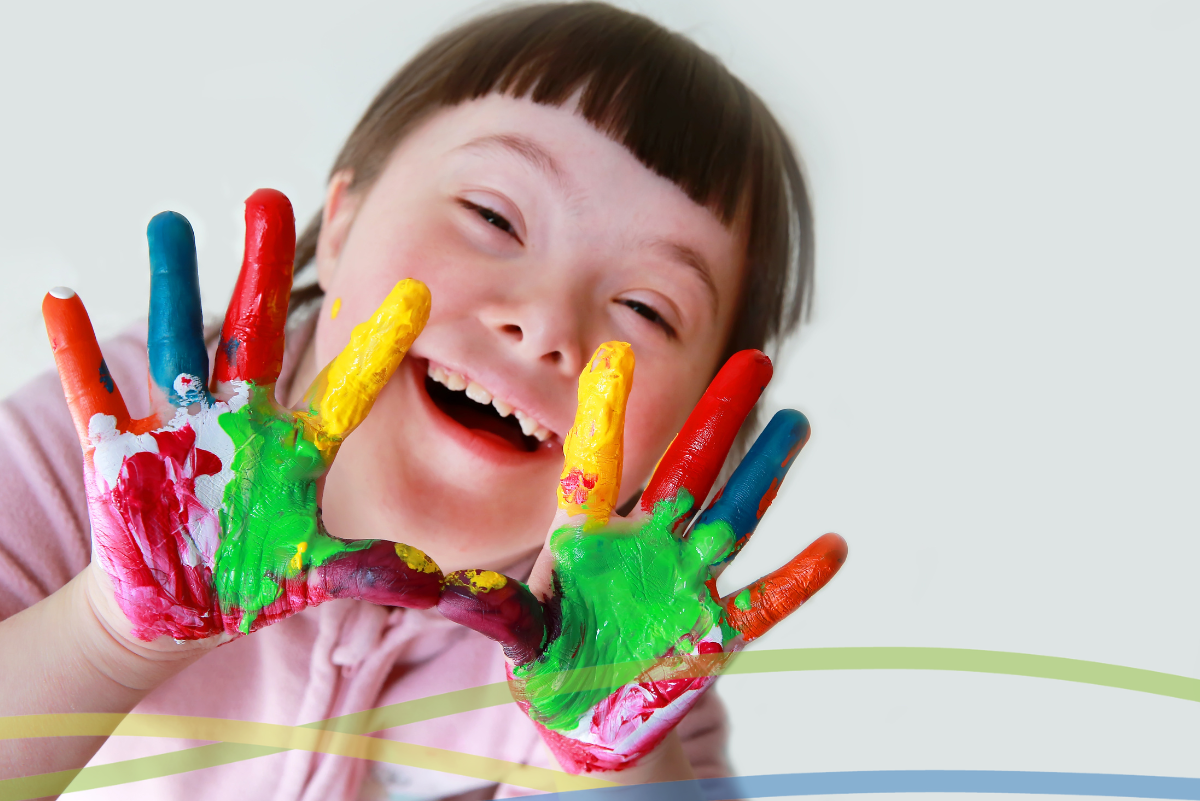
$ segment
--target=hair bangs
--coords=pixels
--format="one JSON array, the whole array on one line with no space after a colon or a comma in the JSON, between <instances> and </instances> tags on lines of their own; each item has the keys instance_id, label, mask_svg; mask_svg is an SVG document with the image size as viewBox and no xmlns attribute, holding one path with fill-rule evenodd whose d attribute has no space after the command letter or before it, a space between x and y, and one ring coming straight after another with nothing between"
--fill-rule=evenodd
<instances>
[{"instance_id":1,"label":"hair bangs","mask_svg":"<svg viewBox=\"0 0 1200 801\"><path fill-rule=\"evenodd\" d=\"M667 31L643 17L613 14L611 7L600 4L574 4L557 8L533 7L502 12L474 30L481 41L459 45L466 55L445 74L438 94L448 106L494 93L528 98L540 104L562 106L578 96L578 110L591 124L627 149L647 168L679 186L694 201L708 208L728 226L735 220L744 197L753 195L751 162L761 158L761 143L754 142L751 94L713 57L677 34Z\"/></svg>"}]
</instances>

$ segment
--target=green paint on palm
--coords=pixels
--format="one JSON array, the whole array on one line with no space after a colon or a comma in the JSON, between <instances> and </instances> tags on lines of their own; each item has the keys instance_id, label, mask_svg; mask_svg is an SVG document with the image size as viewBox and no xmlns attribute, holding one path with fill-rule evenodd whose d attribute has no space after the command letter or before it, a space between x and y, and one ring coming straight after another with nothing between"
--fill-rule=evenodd
<instances>
[{"instance_id":1,"label":"green paint on palm","mask_svg":"<svg viewBox=\"0 0 1200 801\"><path fill-rule=\"evenodd\" d=\"M735 606L740 610L745 611L749 611L751 607L751 594L749 589L744 589L735 597L734 602Z\"/></svg>"},{"instance_id":2,"label":"green paint on palm","mask_svg":"<svg viewBox=\"0 0 1200 801\"><path fill-rule=\"evenodd\" d=\"M251 384L249 401L237 411L219 416L219 424L233 441L234 455L231 467L234 476L225 489L219 516L223 537L216 553L213 582L223 613L243 612L238 629L247 634L259 612L279 598L281 579L318 566L343 553L365 549L373 544L373 540L341 541L319 531L315 481L326 469L318 448L303 436L303 425L274 403L269 389Z\"/></svg>"},{"instance_id":3,"label":"green paint on palm","mask_svg":"<svg viewBox=\"0 0 1200 801\"><path fill-rule=\"evenodd\" d=\"M513 669L516 676L525 681L525 692L536 720L549 728L568 733L588 710L627 680L609 666L661 657L672 652L695 653L694 641L704 637L721 618L721 610L705 586L710 566L731 551L735 538L729 525L720 520L695 529L685 541L671 533L675 522L692 508L694 500L685 490L673 501L658 502L651 517L636 524L613 523L598 530L567 526L553 533L550 544L561 589L562 631L537 661Z\"/></svg>"}]
</instances>

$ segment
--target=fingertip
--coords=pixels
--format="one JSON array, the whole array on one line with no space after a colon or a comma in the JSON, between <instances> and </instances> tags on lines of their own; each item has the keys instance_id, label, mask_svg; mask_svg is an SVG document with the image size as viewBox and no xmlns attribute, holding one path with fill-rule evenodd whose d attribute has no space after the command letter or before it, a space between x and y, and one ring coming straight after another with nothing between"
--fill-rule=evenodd
<instances>
[{"instance_id":1,"label":"fingertip","mask_svg":"<svg viewBox=\"0 0 1200 801\"><path fill-rule=\"evenodd\" d=\"M811 426L806 416L795 409L785 409L776 413L768 423L759 438L766 447L784 451L786 455L780 465L785 470L789 469L792 463L811 437Z\"/></svg>"},{"instance_id":2,"label":"fingertip","mask_svg":"<svg viewBox=\"0 0 1200 801\"><path fill-rule=\"evenodd\" d=\"M57 350L59 346L60 331L64 326L67 318L74 309L74 304L82 305L74 291L69 288L60 286L53 288L47 292L42 301L42 313L49 337L52 350Z\"/></svg>"},{"instance_id":3,"label":"fingertip","mask_svg":"<svg viewBox=\"0 0 1200 801\"><path fill-rule=\"evenodd\" d=\"M835 533L828 533L818 538L806 548L804 552L812 552L821 554L823 558L839 567L844 563L848 555L848 543L844 538Z\"/></svg>"},{"instance_id":4,"label":"fingertip","mask_svg":"<svg viewBox=\"0 0 1200 801\"><path fill-rule=\"evenodd\" d=\"M391 331L393 335L402 340L408 339L408 343L399 355L402 360L412 339L420 334L428 320L432 304L432 297L428 286L419 280L407 278L397 282L376 312L376 318L393 318L399 313L404 313L407 324Z\"/></svg>"},{"instance_id":5,"label":"fingertip","mask_svg":"<svg viewBox=\"0 0 1200 801\"><path fill-rule=\"evenodd\" d=\"M763 351L756 349L747 349L736 353L728 359L720 372L729 371L738 377L739 382L748 382L758 384L760 390L766 387L773 376L773 365L771 360Z\"/></svg>"},{"instance_id":6,"label":"fingertip","mask_svg":"<svg viewBox=\"0 0 1200 801\"><path fill-rule=\"evenodd\" d=\"M147 225L147 236L151 249L153 259L155 247L176 246L183 244L190 244L194 249L194 231L188 219L182 214L172 211L163 211L153 216Z\"/></svg>"},{"instance_id":7,"label":"fingertip","mask_svg":"<svg viewBox=\"0 0 1200 801\"><path fill-rule=\"evenodd\" d=\"M252 254L266 267L270 265L287 266L289 280L295 253L295 215L290 201L281 191L260 187L245 200L246 248L248 258Z\"/></svg>"},{"instance_id":8,"label":"fingertip","mask_svg":"<svg viewBox=\"0 0 1200 801\"><path fill-rule=\"evenodd\" d=\"M389 294L387 302L401 302L411 307L424 310L424 318L427 319L432 302L431 292L425 283L417 279L406 278L397 282Z\"/></svg>"},{"instance_id":9,"label":"fingertip","mask_svg":"<svg viewBox=\"0 0 1200 801\"><path fill-rule=\"evenodd\" d=\"M173 211L164 211L154 216L148 224L146 231L152 277L156 275L162 275L177 281L182 278L193 283L198 279L193 277L197 270L197 258L194 231L189 221L183 215Z\"/></svg>"},{"instance_id":10,"label":"fingertip","mask_svg":"<svg viewBox=\"0 0 1200 801\"><path fill-rule=\"evenodd\" d=\"M612 371L626 378L631 378L636 363L631 343L620 341L608 341L598 346L585 369L585 373L599 373L603 371Z\"/></svg>"},{"instance_id":11,"label":"fingertip","mask_svg":"<svg viewBox=\"0 0 1200 801\"><path fill-rule=\"evenodd\" d=\"M246 198L245 203L247 214L264 214L274 212L283 212L289 214L293 212L292 205L286 195L278 190L270 188L259 188Z\"/></svg>"},{"instance_id":12,"label":"fingertip","mask_svg":"<svg viewBox=\"0 0 1200 801\"><path fill-rule=\"evenodd\" d=\"M42 313L51 341L52 349L57 350L61 345L63 336L76 336L84 332L91 333L90 319L80 297L69 287L58 286L49 290L43 298ZM84 328L80 328L81 323Z\"/></svg>"}]
</instances>

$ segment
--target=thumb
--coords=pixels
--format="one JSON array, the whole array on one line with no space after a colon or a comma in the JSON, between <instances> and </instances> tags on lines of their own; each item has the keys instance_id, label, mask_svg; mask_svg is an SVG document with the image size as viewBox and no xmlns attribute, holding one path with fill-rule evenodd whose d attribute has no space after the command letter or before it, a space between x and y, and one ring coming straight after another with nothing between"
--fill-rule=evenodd
<instances>
[{"instance_id":1,"label":"thumb","mask_svg":"<svg viewBox=\"0 0 1200 801\"><path fill-rule=\"evenodd\" d=\"M493 571L463 570L453 572L446 576L438 608L446 618L472 629L500 643L507 657L517 666L527 664L541 655L544 644L556 634L558 616L556 602L552 599L547 605L540 602L525 584Z\"/></svg>"},{"instance_id":2,"label":"thumb","mask_svg":"<svg viewBox=\"0 0 1200 801\"><path fill-rule=\"evenodd\" d=\"M442 573L435 563L421 551L401 543L379 540L362 549L347 551L308 570L308 590L310 598L318 602L334 598L351 598L388 606L422 609L434 606L440 594ZM304 552L298 552L296 559L299 563Z\"/></svg>"}]
</instances>

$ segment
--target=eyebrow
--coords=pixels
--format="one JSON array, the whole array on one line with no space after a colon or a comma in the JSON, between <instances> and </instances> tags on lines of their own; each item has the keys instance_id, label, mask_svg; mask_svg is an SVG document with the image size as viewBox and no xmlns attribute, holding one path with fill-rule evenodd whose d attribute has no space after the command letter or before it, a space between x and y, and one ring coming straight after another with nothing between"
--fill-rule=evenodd
<instances>
[{"instance_id":1,"label":"eyebrow","mask_svg":"<svg viewBox=\"0 0 1200 801\"><path fill-rule=\"evenodd\" d=\"M560 165L548 151L535 141L517 134L492 134L475 139L461 146L459 150L476 149L487 149L499 147L512 153L560 183L564 180L565 174Z\"/></svg>"},{"instance_id":2,"label":"eyebrow","mask_svg":"<svg viewBox=\"0 0 1200 801\"><path fill-rule=\"evenodd\" d=\"M715 314L718 307L718 292L712 276L712 272L707 262L699 252L690 246L675 241L664 239L659 239L652 242L651 246L666 250L673 260L693 269L701 279L707 288L711 307Z\"/></svg>"}]
</instances>

